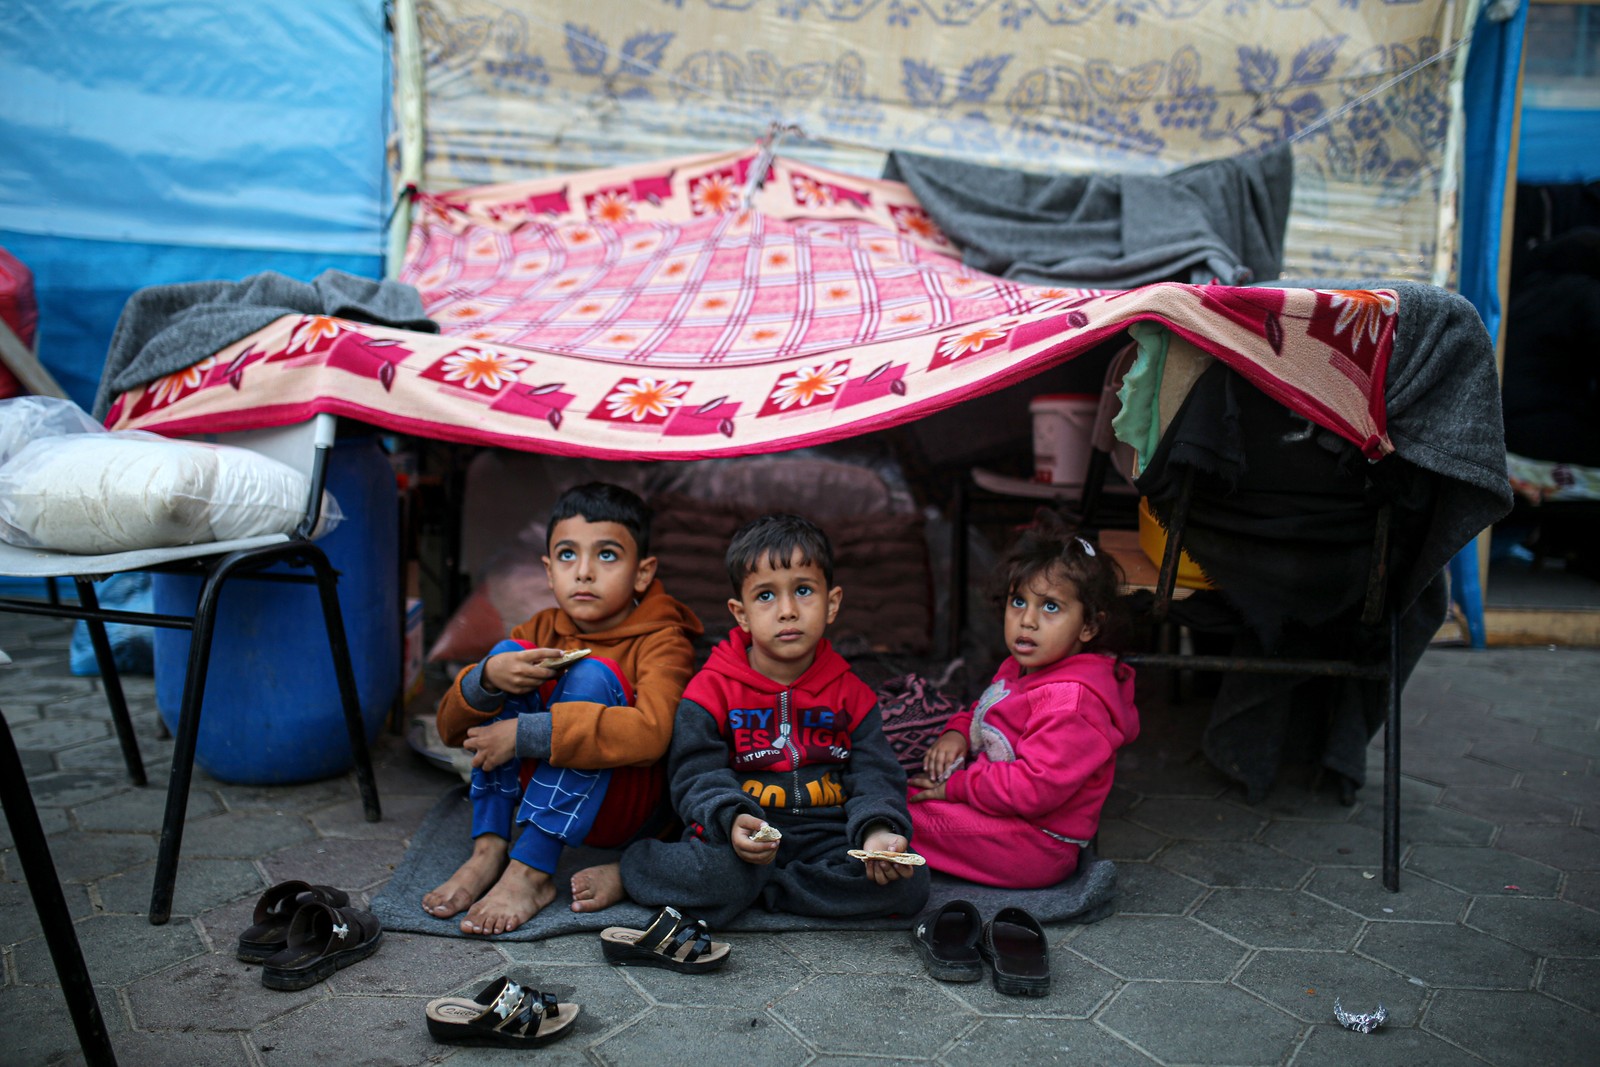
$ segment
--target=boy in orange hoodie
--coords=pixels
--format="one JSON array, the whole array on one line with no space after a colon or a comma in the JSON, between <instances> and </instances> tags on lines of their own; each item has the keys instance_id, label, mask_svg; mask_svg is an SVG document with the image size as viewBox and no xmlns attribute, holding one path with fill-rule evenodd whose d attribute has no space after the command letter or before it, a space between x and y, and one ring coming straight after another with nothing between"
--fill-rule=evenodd
<instances>
[{"instance_id":1,"label":"boy in orange hoodie","mask_svg":"<svg viewBox=\"0 0 1600 1067\"><path fill-rule=\"evenodd\" d=\"M694 667L691 640L703 630L693 611L666 594L655 575L657 560L649 554L649 510L634 493L597 481L570 489L557 500L549 522L544 565L558 604L521 624L482 661L463 670L439 705L437 721L441 739L472 752L473 854L445 883L423 897L423 909L441 919L467 911L460 924L466 934L497 934L515 929L555 899L553 874L564 846L618 847L635 837L664 807L664 758L672 736L675 708ZM563 668L547 662L578 648L591 654ZM513 845L513 822L523 828Z\"/></svg>"}]
</instances>

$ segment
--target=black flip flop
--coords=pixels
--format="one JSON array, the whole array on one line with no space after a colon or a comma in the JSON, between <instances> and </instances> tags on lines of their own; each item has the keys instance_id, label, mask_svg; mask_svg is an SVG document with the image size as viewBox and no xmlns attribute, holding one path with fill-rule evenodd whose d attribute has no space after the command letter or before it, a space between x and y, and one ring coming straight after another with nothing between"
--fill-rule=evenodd
<instances>
[{"instance_id":1,"label":"black flip flop","mask_svg":"<svg viewBox=\"0 0 1600 1067\"><path fill-rule=\"evenodd\" d=\"M992 967L995 987L1001 994L1042 997L1048 994L1050 987L1049 945L1044 931L1038 920L1022 908L1008 905L1000 910L984 928L980 950Z\"/></svg>"},{"instance_id":2,"label":"black flip flop","mask_svg":"<svg viewBox=\"0 0 1600 1067\"><path fill-rule=\"evenodd\" d=\"M978 946L983 930L983 921L977 907L968 900L953 900L946 904L929 920L918 925L913 931L913 940L931 977L942 981L961 982L978 981L982 976L982 960Z\"/></svg>"},{"instance_id":3,"label":"black flip flop","mask_svg":"<svg viewBox=\"0 0 1600 1067\"><path fill-rule=\"evenodd\" d=\"M555 995L523 987L504 975L482 989L474 998L444 997L429 1002L425 1008L430 1035L438 1042L503 1047L523 1047L543 1044L568 1032L580 1009L577 1003L559 1003Z\"/></svg>"},{"instance_id":4,"label":"black flip flop","mask_svg":"<svg viewBox=\"0 0 1600 1067\"><path fill-rule=\"evenodd\" d=\"M374 915L351 907L332 907L318 902L301 906L296 912L287 934L285 948L263 962L262 983L269 988L284 990L303 989L372 954L380 944L383 934L381 923Z\"/></svg>"},{"instance_id":5,"label":"black flip flop","mask_svg":"<svg viewBox=\"0 0 1600 1067\"><path fill-rule=\"evenodd\" d=\"M343 891L329 886L313 885L297 880L280 882L266 890L256 904L253 915L253 924L239 935L236 957L247 963L261 963L285 948L288 930L295 913L301 905L316 902L339 908L348 905L348 895Z\"/></svg>"},{"instance_id":6,"label":"black flip flop","mask_svg":"<svg viewBox=\"0 0 1600 1067\"><path fill-rule=\"evenodd\" d=\"M693 973L716 970L725 964L731 951L728 944L711 940L709 929L703 920L692 918L669 906L662 908L644 930L612 926L601 931L602 951L606 960L615 965L640 965L660 967L684 973Z\"/></svg>"}]
</instances>

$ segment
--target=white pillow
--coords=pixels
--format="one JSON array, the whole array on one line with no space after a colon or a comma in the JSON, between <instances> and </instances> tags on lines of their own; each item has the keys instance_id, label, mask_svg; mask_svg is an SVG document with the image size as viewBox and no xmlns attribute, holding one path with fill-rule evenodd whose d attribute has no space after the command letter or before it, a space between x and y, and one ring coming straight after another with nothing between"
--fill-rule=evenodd
<instances>
[{"instance_id":1,"label":"white pillow","mask_svg":"<svg viewBox=\"0 0 1600 1067\"><path fill-rule=\"evenodd\" d=\"M246 449L128 433L74 433L33 439L0 467L0 536L14 544L82 554L95 554L202 543L294 531L302 516L309 486L304 476L282 463Z\"/></svg>"}]
</instances>

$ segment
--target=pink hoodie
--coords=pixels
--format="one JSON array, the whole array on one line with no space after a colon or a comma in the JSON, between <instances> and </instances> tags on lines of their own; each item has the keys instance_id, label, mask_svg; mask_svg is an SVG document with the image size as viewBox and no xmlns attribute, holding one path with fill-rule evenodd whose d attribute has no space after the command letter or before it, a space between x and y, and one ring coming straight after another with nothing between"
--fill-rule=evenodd
<instances>
[{"instance_id":1,"label":"pink hoodie","mask_svg":"<svg viewBox=\"0 0 1600 1067\"><path fill-rule=\"evenodd\" d=\"M1115 750L1137 738L1140 723L1134 701L1134 671L1106 654L1080 653L1023 676L1016 660L1008 656L975 706L952 717L945 727L969 735L968 761L946 781L946 798L994 815L1020 817L1059 837L1085 843L1097 831L1101 809L1113 782Z\"/></svg>"}]
</instances>

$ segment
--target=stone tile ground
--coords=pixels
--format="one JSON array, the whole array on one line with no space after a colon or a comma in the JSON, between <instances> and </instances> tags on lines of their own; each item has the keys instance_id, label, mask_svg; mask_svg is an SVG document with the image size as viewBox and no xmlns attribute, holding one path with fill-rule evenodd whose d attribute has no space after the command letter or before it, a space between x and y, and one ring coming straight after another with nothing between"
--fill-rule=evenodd
<instances>
[{"instance_id":1,"label":"stone tile ground","mask_svg":"<svg viewBox=\"0 0 1600 1067\"><path fill-rule=\"evenodd\" d=\"M1431 650L1406 691L1403 891L1388 894L1378 879L1381 795L1373 784L1348 809L1304 772L1290 771L1265 802L1252 808L1197 756L1204 704L1171 704L1158 678L1142 685L1146 732L1124 755L1102 834L1102 851L1119 862L1120 912L1094 926L1053 925L1054 991L1042 1000L1001 997L987 982L961 986L930 981L904 934L738 935L732 964L720 974L695 977L603 965L593 936L503 945L390 933L375 956L301 993L270 992L230 951L262 888L293 876L343 886L363 902L383 885L428 806L452 781L386 732L375 751L386 821L364 823L352 777L278 789L230 785L197 775L171 923L154 928L144 920L171 744L159 738L150 680L127 681L152 788L129 787L97 682L68 674L66 624L0 617L0 644L17 662L0 670L0 704L16 737L120 1063L229 1065L505 1063L515 1054L435 1045L423 1025L424 1002L509 972L584 1005L574 1033L536 1054L540 1064L881 1064L1562 1065L1600 1062L1600 651ZM69 1019L8 832L0 837L0 1062L22 1065L81 1062ZM1371 1036L1347 1032L1332 1021L1334 999L1357 1011L1385 1004L1391 1022ZM1370 775L1376 783L1382 749L1373 747Z\"/></svg>"}]
</instances>

